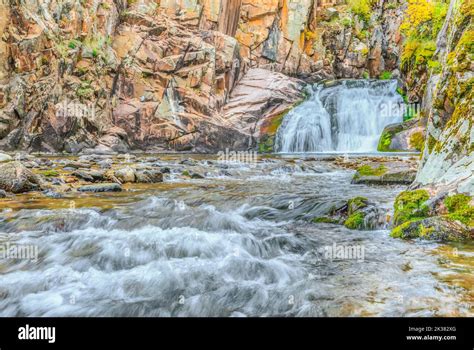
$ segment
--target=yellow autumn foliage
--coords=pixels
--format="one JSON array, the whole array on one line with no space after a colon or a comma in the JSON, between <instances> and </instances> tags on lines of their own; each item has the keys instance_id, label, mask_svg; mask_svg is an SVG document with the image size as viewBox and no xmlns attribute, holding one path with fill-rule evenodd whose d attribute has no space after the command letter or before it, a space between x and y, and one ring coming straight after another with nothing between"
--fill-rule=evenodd
<instances>
[{"instance_id":1,"label":"yellow autumn foliage","mask_svg":"<svg viewBox=\"0 0 474 350\"><path fill-rule=\"evenodd\" d=\"M407 9L405 13L405 18L400 28L402 32L407 32L414 28L417 28L421 25L429 21L433 18L433 15L435 7L433 2L428 0L408 0L408 5Z\"/></svg>"}]
</instances>

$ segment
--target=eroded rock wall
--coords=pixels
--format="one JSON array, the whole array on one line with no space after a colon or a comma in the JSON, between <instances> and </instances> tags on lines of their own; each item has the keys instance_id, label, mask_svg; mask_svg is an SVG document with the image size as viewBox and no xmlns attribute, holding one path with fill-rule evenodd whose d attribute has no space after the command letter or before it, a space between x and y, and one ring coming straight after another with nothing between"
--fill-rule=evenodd
<instances>
[{"instance_id":1,"label":"eroded rock wall","mask_svg":"<svg viewBox=\"0 0 474 350\"><path fill-rule=\"evenodd\" d=\"M2 25L4 33L0 51L2 82L0 86L0 147L5 150L22 149L33 151L59 151L74 152L94 148L98 151L125 151L131 148L165 150L205 150L220 147L222 143L238 148L247 141L237 130L231 130L218 115L244 68L237 40L218 31L201 30L174 20L159 11L159 4L154 1L72 1L50 2L17 0L2 4Z\"/></svg>"},{"instance_id":2,"label":"eroded rock wall","mask_svg":"<svg viewBox=\"0 0 474 350\"><path fill-rule=\"evenodd\" d=\"M474 13L474 4L466 0L451 0L448 15L437 40L437 58L442 68L440 72L432 71L428 83L429 88L425 95L425 112L428 117L427 135L422 162L414 185L429 188L433 193L454 192L464 193L474 196L474 114L473 106L474 94L472 89L474 81L473 47L474 39L474 27L472 21L472 17Z\"/></svg>"},{"instance_id":3,"label":"eroded rock wall","mask_svg":"<svg viewBox=\"0 0 474 350\"><path fill-rule=\"evenodd\" d=\"M397 70L399 62L400 34L399 29L402 19L403 3L396 0L380 0L376 2L367 2L366 13L361 13L356 7L341 0L261 0L257 1L245 0L209 0L175 1L168 0L160 2L160 10L181 22L201 28L214 29L235 37L239 41L241 56L249 67L268 69L294 76L316 80L324 78L355 78L367 76L378 77L382 72Z\"/></svg>"}]
</instances>

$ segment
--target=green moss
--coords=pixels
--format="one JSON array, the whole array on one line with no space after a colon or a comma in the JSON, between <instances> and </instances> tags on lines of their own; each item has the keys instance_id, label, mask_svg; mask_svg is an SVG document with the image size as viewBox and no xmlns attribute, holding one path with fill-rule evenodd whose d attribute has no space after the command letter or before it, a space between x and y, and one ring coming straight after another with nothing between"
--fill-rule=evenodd
<instances>
[{"instance_id":1,"label":"green moss","mask_svg":"<svg viewBox=\"0 0 474 350\"><path fill-rule=\"evenodd\" d=\"M328 223L337 224L338 222L338 220L325 216L321 216L323 217L316 217L312 219L312 222L315 223Z\"/></svg>"},{"instance_id":2,"label":"green moss","mask_svg":"<svg viewBox=\"0 0 474 350\"><path fill-rule=\"evenodd\" d=\"M392 134L388 132L383 132L380 138L379 143L377 149L380 152L387 152L391 151L390 148L390 147L392 140Z\"/></svg>"},{"instance_id":3,"label":"green moss","mask_svg":"<svg viewBox=\"0 0 474 350\"><path fill-rule=\"evenodd\" d=\"M59 172L58 172L54 170L44 170L46 171L42 171L41 174L47 177L54 177L59 176Z\"/></svg>"},{"instance_id":4,"label":"green moss","mask_svg":"<svg viewBox=\"0 0 474 350\"><path fill-rule=\"evenodd\" d=\"M385 166L381 165L375 168L369 165L364 165L358 168L356 173L353 178L358 178L362 176L380 176L384 175L387 171L387 169Z\"/></svg>"},{"instance_id":5,"label":"green moss","mask_svg":"<svg viewBox=\"0 0 474 350\"><path fill-rule=\"evenodd\" d=\"M437 140L431 135L429 135L428 138L427 144L428 148L428 152L430 153L432 152L434 148L437 143Z\"/></svg>"},{"instance_id":6,"label":"green moss","mask_svg":"<svg viewBox=\"0 0 474 350\"><path fill-rule=\"evenodd\" d=\"M422 224L420 222L420 224L418 227L418 233L420 238L426 237L430 235L430 234L434 232L434 227L426 227Z\"/></svg>"},{"instance_id":7,"label":"green moss","mask_svg":"<svg viewBox=\"0 0 474 350\"><path fill-rule=\"evenodd\" d=\"M368 199L364 197L359 197L361 196L350 199L347 203L348 211L348 215L352 215L354 213L358 210L367 206Z\"/></svg>"},{"instance_id":8,"label":"green moss","mask_svg":"<svg viewBox=\"0 0 474 350\"><path fill-rule=\"evenodd\" d=\"M472 205L471 207L457 211L453 213L447 215L444 217L450 218L448 219L459 221L466 225L470 227L474 227L474 208Z\"/></svg>"},{"instance_id":9,"label":"green moss","mask_svg":"<svg viewBox=\"0 0 474 350\"><path fill-rule=\"evenodd\" d=\"M81 46L81 41L74 39L73 39L69 41L68 46L71 49L76 49L76 48Z\"/></svg>"},{"instance_id":10,"label":"green moss","mask_svg":"<svg viewBox=\"0 0 474 350\"><path fill-rule=\"evenodd\" d=\"M406 91L402 90L404 89L398 87L396 91L397 91L398 94L402 97L404 102L406 103L404 104L408 104L408 98L406 92Z\"/></svg>"},{"instance_id":11,"label":"green moss","mask_svg":"<svg viewBox=\"0 0 474 350\"><path fill-rule=\"evenodd\" d=\"M394 204L394 224L398 226L399 225L411 220L424 218L428 216L429 209L424 203L430 198L429 194L426 190L420 189L421 190L407 191L401 192L397 197Z\"/></svg>"},{"instance_id":12,"label":"green moss","mask_svg":"<svg viewBox=\"0 0 474 350\"><path fill-rule=\"evenodd\" d=\"M362 75L363 79L369 79L370 77L369 73L366 71L364 71Z\"/></svg>"},{"instance_id":13,"label":"green moss","mask_svg":"<svg viewBox=\"0 0 474 350\"><path fill-rule=\"evenodd\" d=\"M469 204L471 200L471 197L467 195L463 194L457 194L445 198L444 203L449 213L453 213L457 211L469 208L470 206Z\"/></svg>"},{"instance_id":14,"label":"green moss","mask_svg":"<svg viewBox=\"0 0 474 350\"><path fill-rule=\"evenodd\" d=\"M76 91L77 96L81 98L82 99L89 99L93 97L94 95L94 91L91 86L90 83L86 82L82 82L80 86Z\"/></svg>"},{"instance_id":15,"label":"green moss","mask_svg":"<svg viewBox=\"0 0 474 350\"><path fill-rule=\"evenodd\" d=\"M390 236L394 238L405 238L406 236L406 231L411 227L412 223L418 221L422 219L417 219L415 220L411 220L404 223L392 229Z\"/></svg>"},{"instance_id":16,"label":"green moss","mask_svg":"<svg viewBox=\"0 0 474 350\"><path fill-rule=\"evenodd\" d=\"M424 144L424 136L423 132L419 131L412 134L411 135L409 140L411 147L419 151L422 151Z\"/></svg>"},{"instance_id":17,"label":"green moss","mask_svg":"<svg viewBox=\"0 0 474 350\"><path fill-rule=\"evenodd\" d=\"M470 196L462 194L457 194L447 197L444 202L449 214L445 216L452 220L456 220L461 222L469 226L474 227L474 206L471 206L470 203L472 198Z\"/></svg>"},{"instance_id":18,"label":"green moss","mask_svg":"<svg viewBox=\"0 0 474 350\"><path fill-rule=\"evenodd\" d=\"M182 176L191 177L191 175L188 170L184 170L181 174Z\"/></svg>"},{"instance_id":19,"label":"green moss","mask_svg":"<svg viewBox=\"0 0 474 350\"><path fill-rule=\"evenodd\" d=\"M347 28L352 27L352 20L349 18L343 18L342 21L342 25Z\"/></svg>"},{"instance_id":20,"label":"green moss","mask_svg":"<svg viewBox=\"0 0 474 350\"><path fill-rule=\"evenodd\" d=\"M384 71L380 74L379 79L384 80L390 80L392 77L392 73L389 71Z\"/></svg>"},{"instance_id":21,"label":"green moss","mask_svg":"<svg viewBox=\"0 0 474 350\"><path fill-rule=\"evenodd\" d=\"M364 222L365 214L361 212L356 212L349 216L345 222L344 221L344 226L350 229L361 229L363 226Z\"/></svg>"},{"instance_id":22,"label":"green moss","mask_svg":"<svg viewBox=\"0 0 474 350\"><path fill-rule=\"evenodd\" d=\"M263 134L259 141L258 146L258 153L270 153L274 151L274 142L276 133L284 118L290 109L288 109L277 115L273 117L268 125L264 130Z\"/></svg>"},{"instance_id":23,"label":"green moss","mask_svg":"<svg viewBox=\"0 0 474 350\"><path fill-rule=\"evenodd\" d=\"M274 150L274 143L276 134L284 118L288 113L291 110L295 108L307 99L310 96L304 90L303 94L303 98L291 107L276 115L272 117L268 123L261 128L261 133L262 135L259 140L257 148L259 153L272 153Z\"/></svg>"}]
</instances>

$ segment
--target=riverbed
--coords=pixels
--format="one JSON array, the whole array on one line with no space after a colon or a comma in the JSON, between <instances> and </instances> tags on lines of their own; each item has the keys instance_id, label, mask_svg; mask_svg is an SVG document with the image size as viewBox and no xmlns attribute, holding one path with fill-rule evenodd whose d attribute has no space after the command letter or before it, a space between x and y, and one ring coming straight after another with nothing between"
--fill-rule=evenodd
<instances>
[{"instance_id":1,"label":"riverbed","mask_svg":"<svg viewBox=\"0 0 474 350\"><path fill-rule=\"evenodd\" d=\"M38 192L14 196L0 202L0 244L38 247L38 259L2 259L0 266L0 316L355 316L474 316L474 244L444 244L419 240L407 241L391 238L389 225L372 231L350 230L339 224L314 223L310 220L327 212L330 207L358 196L367 197L390 216L394 198L405 186L371 186L350 184L354 171L336 166L330 159L311 159L294 156L259 158L257 163L218 162L211 156L185 156L195 162L191 168L204 178L183 178L182 155L158 155L151 159L143 158L141 163L170 168L162 184L126 184L123 192L90 194L72 191L54 199Z\"/></svg>"}]
</instances>

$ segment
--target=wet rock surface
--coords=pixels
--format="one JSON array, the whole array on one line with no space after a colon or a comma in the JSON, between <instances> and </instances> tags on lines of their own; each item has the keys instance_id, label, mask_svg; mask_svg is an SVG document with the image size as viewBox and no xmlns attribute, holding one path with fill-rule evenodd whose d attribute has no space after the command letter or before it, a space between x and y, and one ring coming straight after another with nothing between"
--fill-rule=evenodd
<instances>
[{"instance_id":1,"label":"wet rock surface","mask_svg":"<svg viewBox=\"0 0 474 350\"><path fill-rule=\"evenodd\" d=\"M23 165L19 162L10 162L6 163L0 163L0 189L9 192L16 193L20 193L37 190L41 189L41 181L39 177L34 174Z\"/></svg>"},{"instance_id":2,"label":"wet rock surface","mask_svg":"<svg viewBox=\"0 0 474 350\"><path fill-rule=\"evenodd\" d=\"M109 184L100 184L92 185L82 186L78 188L78 191L83 192L96 192L94 193L101 192L118 192L122 191L122 187L120 185L113 183Z\"/></svg>"}]
</instances>

